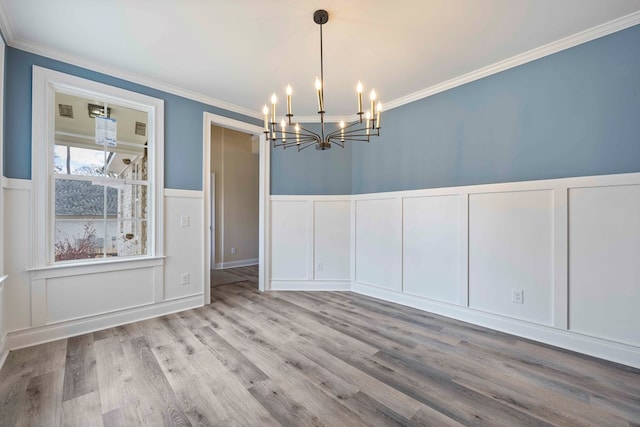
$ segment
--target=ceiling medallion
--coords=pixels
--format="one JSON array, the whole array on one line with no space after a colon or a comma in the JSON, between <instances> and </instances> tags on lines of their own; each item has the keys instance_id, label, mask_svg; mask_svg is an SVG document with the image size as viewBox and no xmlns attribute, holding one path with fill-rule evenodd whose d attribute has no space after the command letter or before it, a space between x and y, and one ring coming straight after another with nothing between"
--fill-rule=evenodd
<instances>
[{"instance_id":1,"label":"ceiling medallion","mask_svg":"<svg viewBox=\"0 0 640 427\"><path fill-rule=\"evenodd\" d=\"M354 141L369 142L371 137L380 135L380 120L382 107L380 102L376 102L376 93L373 89L370 94L370 110L363 112L362 85L359 81L356 88L358 106L357 113L358 119L352 123L346 124L342 120L339 125L339 129L326 133L324 117L325 113L324 102L323 49L322 26L328 22L329 16L326 10L316 10L313 16L314 22L320 26L320 79L316 78L315 83L321 127L320 134L304 128L298 122L293 122L292 103L292 86L287 86L286 91L287 101L286 114L278 124L276 120L276 110L277 98L275 92L271 98L271 110L265 105L263 109L264 119L264 132L267 138L272 141L274 147L297 147L299 151L315 144L316 150L327 150L334 144L344 148L345 141Z\"/></svg>"}]
</instances>

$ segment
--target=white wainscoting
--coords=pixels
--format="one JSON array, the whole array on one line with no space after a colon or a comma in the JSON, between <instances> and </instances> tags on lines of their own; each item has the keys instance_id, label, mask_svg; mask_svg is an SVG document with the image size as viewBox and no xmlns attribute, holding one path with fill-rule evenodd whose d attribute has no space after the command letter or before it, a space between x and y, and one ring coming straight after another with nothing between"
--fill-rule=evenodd
<instances>
[{"instance_id":1,"label":"white wainscoting","mask_svg":"<svg viewBox=\"0 0 640 427\"><path fill-rule=\"evenodd\" d=\"M462 246L460 240L462 233L460 214L462 197L458 195L442 195L442 196L408 197L403 199L402 227L403 245L403 293L451 303L466 304L465 300L461 299L460 278L460 271L464 266L465 260L460 258Z\"/></svg>"},{"instance_id":2,"label":"white wainscoting","mask_svg":"<svg viewBox=\"0 0 640 427\"><path fill-rule=\"evenodd\" d=\"M636 307L640 297L640 173L635 173L370 194L347 196L272 196L272 217L273 271L271 289L346 289L458 319L640 368L640 310ZM340 286L329 287L317 270L319 260L327 259L327 252L339 253L347 242L346 233L350 235L351 281L339 281ZM333 225L347 213L344 203L351 200L350 227ZM513 302L513 290L523 290L523 303ZM343 203L331 205L331 200Z\"/></svg>"},{"instance_id":3,"label":"white wainscoting","mask_svg":"<svg viewBox=\"0 0 640 427\"><path fill-rule=\"evenodd\" d=\"M355 200L355 281L361 283L388 289L400 291L402 287L402 222L397 220L402 214L401 200L392 198L368 199Z\"/></svg>"},{"instance_id":4,"label":"white wainscoting","mask_svg":"<svg viewBox=\"0 0 640 427\"><path fill-rule=\"evenodd\" d=\"M469 195L469 284L469 307L479 310L546 325L553 325L553 307L552 303L553 291L553 197L552 190L532 190L491 193L478 193ZM523 304L512 302L513 290L523 290Z\"/></svg>"},{"instance_id":5,"label":"white wainscoting","mask_svg":"<svg viewBox=\"0 0 640 427\"><path fill-rule=\"evenodd\" d=\"M4 296L4 283L7 277L8 276L0 276L0 369L8 355L8 350L6 346L6 342L7 332L5 318L5 312L6 308ZM1 187L0 191L2 191Z\"/></svg>"},{"instance_id":6,"label":"white wainscoting","mask_svg":"<svg viewBox=\"0 0 640 427\"><path fill-rule=\"evenodd\" d=\"M351 213L350 196L271 196L271 279L268 288L272 290L346 290L350 289L351 239L350 227Z\"/></svg>"},{"instance_id":7,"label":"white wainscoting","mask_svg":"<svg viewBox=\"0 0 640 427\"><path fill-rule=\"evenodd\" d=\"M0 322L8 333L5 349L10 350L158 316L203 305L205 284L204 259L203 197L202 191L164 190L164 255L155 257L90 263L72 266L31 269L30 229L31 184L29 180L6 179L5 184L5 228L3 237L11 250L5 251L5 267L8 277L1 295L5 305L4 317ZM189 273L189 283L183 286L180 279L183 273ZM182 216L189 216L189 226L183 227L180 220ZM0 352L4 348L0 339Z\"/></svg>"},{"instance_id":8,"label":"white wainscoting","mask_svg":"<svg viewBox=\"0 0 640 427\"><path fill-rule=\"evenodd\" d=\"M205 263L205 236L203 228L204 197L202 191L165 189L165 196L164 217L165 223L164 248L165 254L163 300L169 300L199 295L203 295L205 283ZM181 276L184 272L189 274L189 284L181 285ZM189 216L188 226L181 226L181 216Z\"/></svg>"},{"instance_id":9,"label":"white wainscoting","mask_svg":"<svg viewBox=\"0 0 640 427\"><path fill-rule=\"evenodd\" d=\"M640 185L623 185L619 186L602 186L587 188L570 188L569 193L569 249L570 305L569 328L573 331L640 347Z\"/></svg>"}]
</instances>

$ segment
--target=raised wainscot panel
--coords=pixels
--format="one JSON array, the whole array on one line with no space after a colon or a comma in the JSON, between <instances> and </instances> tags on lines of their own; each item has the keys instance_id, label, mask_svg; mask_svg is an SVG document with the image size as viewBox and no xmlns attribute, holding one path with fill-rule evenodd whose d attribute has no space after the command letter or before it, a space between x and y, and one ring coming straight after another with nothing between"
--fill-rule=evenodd
<instances>
[{"instance_id":1,"label":"raised wainscot panel","mask_svg":"<svg viewBox=\"0 0 640 427\"><path fill-rule=\"evenodd\" d=\"M569 326L570 330L640 347L640 185L569 189Z\"/></svg>"},{"instance_id":2,"label":"raised wainscot panel","mask_svg":"<svg viewBox=\"0 0 640 427\"><path fill-rule=\"evenodd\" d=\"M154 268L143 268L130 270L81 275L46 279L46 323L48 324L91 316L138 306L153 303L154 299Z\"/></svg>"},{"instance_id":3,"label":"raised wainscot panel","mask_svg":"<svg viewBox=\"0 0 640 427\"><path fill-rule=\"evenodd\" d=\"M401 290L402 224L400 199L376 199L374 200L356 200L355 229L355 256L356 282L399 291Z\"/></svg>"},{"instance_id":4,"label":"raised wainscot panel","mask_svg":"<svg viewBox=\"0 0 640 427\"><path fill-rule=\"evenodd\" d=\"M271 259L272 263L271 268L272 280L308 280L307 269L308 265L309 239L310 234L308 210L309 202L305 201L271 201L271 242L272 246Z\"/></svg>"},{"instance_id":5,"label":"raised wainscot panel","mask_svg":"<svg viewBox=\"0 0 640 427\"><path fill-rule=\"evenodd\" d=\"M546 325L552 325L553 306L553 192L548 190L471 194L469 200L469 304L472 308ZM514 292L522 291L522 303L514 302Z\"/></svg>"},{"instance_id":6,"label":"raised wainscot panel","mask_svg":"<svg viewBox=\"0 0 640 427\"><path fill-rule=\"evenodd\" d=\"M202 210L203 202L201 198L191 197L165 197L165 236L164 245L166 257L164 269L164 277L163 300L174 299L203 292L204 257L203 250L203 239L204 239ZM181 216L189 216L189 226L181 226ZM189 284L181 284L181 278L184 273L189 274Z\"/></svg>"},{"instance_id":7,"label":"raised wainscot panel","mask_svg":"<svg viewBox=\"0 0 640 427\"><path fill-rule=\"evenodd\" d=\"M403 199L403 292L414 295L457 304L459 300L459 286L458 288L460 241L460 221L459 217L460 203L460 196L454 195L438 196L407 198Z\"/></svg>"},{"instance_id":8,"label":"raised wainscot panel","mask_svg":"<svg viewBox=\"0 0 640 427\"><path fill-rule=\"evenodd\" d=\"M314 279L319 280L350 280L350 241L351 202L347 201L314 201L314 236L315 272Z\"/></svg>"}]
</instances>

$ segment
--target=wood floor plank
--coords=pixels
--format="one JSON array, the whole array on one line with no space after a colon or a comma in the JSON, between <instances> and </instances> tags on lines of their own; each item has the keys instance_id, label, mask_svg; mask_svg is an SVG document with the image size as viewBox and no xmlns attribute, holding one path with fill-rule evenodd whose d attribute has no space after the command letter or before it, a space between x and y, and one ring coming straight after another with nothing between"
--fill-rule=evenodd
<instances>
[{"instance_id":1,"label":"wood floor plank","mask_svg":"<svg viewBox=\"0 0 640 427\"><path fill-rule=\"evenodd\" d=\"M94 391L62 402L63 419L62 424L66 427L103 427L103 423L100 408L100 400L98 391Z\"/></svg>"},{"instance_id":2,"label":"wood floor plank","mask_svg":"<svg viewBox=\"0 0 640 427\"><path fill-rule=\"evenodd\" d=\"M160 367L148 343L144 337L139 337L123 342L123 348L127 357L131 362L132 379L131 383L136 395L140 398L140 404L138 408L138 414L143 424L152 425L171 425L175 424L183 426L191 425L191 423L176 400L175 394Z\"/></svg>"},{"instance_id":3,"label":"wood floor plank","mask_svg":"<svg viewBox=\"0 0 640 427\"><path fill-rule=\"evenodd\" d=\"M197 370L190 356L184 353L174 344L170 344L153 348L152 350L175 394L178 402L186 414L194 425L221 425L228 421L231 415L214 393L204 382L202 373ZM209 351L205 349L201 351Z\"/></svg>"},{"instance_id":4,"label":"wood floor plank","mask_svg":"<svg viewBox=\"0 0 640 427\"><path fill-rule=\"evenodd\" d=\"M19 413L17 421L15 425L28 427L59 425L62 423L62 395L64 376L64 370L58 370L43 375L32 377L29 382L26 390L24 410Z\"/></svg>"},{"instance_id":5,"label":"wood floor plank","mask_svg":"<svg viewBox=\"0 0 640 427\"><path fill-rule=\"evenodd\" d=\"M273 380L267 380L252 385L248 390L265 409L270 413L272 417L282 425L293 426L307 426L311 427L322 426L327 426L319 418L311 413L305 408L305 404L296 400L280 387Z\"/></svg>"},{"instance_id":6,"label":"wood floor plank","mask_svg":"<svg viewBox=\"0 0 640 427\"><path fill-rule=\"evenodd\" d=\"M102 414L102 418L104 427L124 427L122 426L130 427L143 426L137 411L140 402L136 401L135 402L129 403L121 407L116 408L108 412Z\"/></svg>"},{"instance_id":7,"label":"wood floor plank","mask_svg":"<svg viewBox=\"0 0 640 427\"><path fill-rule=\"evenodd\" d=\"M133 426L179 425L264 426L288 425L315 426L449 426L472 425L636 426L640 427L640 370L631 368L430 313L349 292L257 292L257 267L226 270L214 281L220 285L211 289L212 305L11 352L0 372L0 426L76 425Z\"/></svg>"},{"instance_id":8,"label":"wood floor plank","mask_svg":"<svg viewBox=\"0 0 640 427\"><path fill-rule=\"evenodd\" d=\"M193 332L200 341L207 346L209 350L224 367L231 373L247 388L251 387L255 384L267 380L268 376L257 367L241 352L219 336L210 326L203 327Z\"/></svg>"},{"instance_id":9,"label":"wood floor plank","mask_svg":"<svg viewBox=\"0 0 640 427\"><path fill-rule=\"evenodd\" d=\"M116 409L124 406L132 402L137 402L138 398L131 384L133 376L132 368L132 364L125 354L121 342L117 337L112 335L111 337L99 340L94 343L96 355L96 360L98 383L101 401L101 409L102 413L108 413Z\"/></svg>"},{"instance_id":10,"label":"wood floor plank","mask_svg":"<svg viewBox=\"0 0 640 427\"><path fill-rule=\"evenodd\" d=\"M77 337L73 337L68 340L66 359L64 374L64 383L62 400L66 401L98 390L98 385L96 367L96 358L93 338L93 334L88 334Z\"/></svg>"},{"instance_id":11,"label":"wood floor plank","mask_svg":"<svg viewBox=\"0 0 640 427\"><path fill-rule=\"evenodd\" d=\"M227 370L209 350L199 352L189 356L193 364L199 371L204 384L218 399L228 415L226 424L253 426L278 426L277 422L269 413L242 384L239 380L229 375ZM225 377L224 381L219 380Z\"/></svg>"}]
</instances>

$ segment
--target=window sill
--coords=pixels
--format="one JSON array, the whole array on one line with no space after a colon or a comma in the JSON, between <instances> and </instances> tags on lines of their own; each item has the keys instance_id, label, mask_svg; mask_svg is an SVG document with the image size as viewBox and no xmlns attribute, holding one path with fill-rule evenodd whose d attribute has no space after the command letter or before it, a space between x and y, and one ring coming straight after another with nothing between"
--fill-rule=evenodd
<instances>
[{"instance_id":1,"label":"window sill","mask_svg":"<svg viewBox=\"0 0 640 427\"><path fill-rule=\"evenodd\" d=\"M123 259L114 259L98 261L91 261L79 263L59 264L30 268L26 270L31 273L33 280L91 274L116 271L129 270L162 266L164 265L165 256L156 256L152 257L134 257Z\"/></svg>"}]
</instances>

